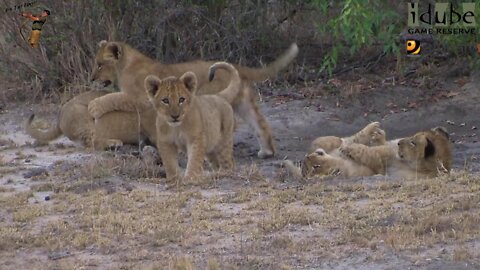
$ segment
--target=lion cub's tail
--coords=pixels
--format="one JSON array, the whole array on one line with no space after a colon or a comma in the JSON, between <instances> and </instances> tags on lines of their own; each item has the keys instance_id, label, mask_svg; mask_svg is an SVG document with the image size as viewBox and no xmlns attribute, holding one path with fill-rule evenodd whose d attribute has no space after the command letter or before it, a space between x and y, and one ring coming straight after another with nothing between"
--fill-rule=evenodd
<instances>
[{"instance_id":1,"label":"lion cub's tail","mask_svg":"<svg viewBox=\"0 0 480 270\"><path fill-rule=\"evenodd\" d=\"M236 66L240 74L240 78L250 81L254 81L259 82L267 79L276 75L280 70L284 68L298 55L299 49L296 43L293 43L286 52L279 57L273 62L263 68L253 68L242 66Z\"/></svg>"},{"instance_id":2,"label":"lion cub's tail","mask_svg":"<svg viewBox=\"0 0 480 270\"><path fill-rule=\"evenodd\" d=\"M284 160L282 163L283 167L286 169L289 174L298 179L300 179L304 176L302 176L301 168L300 168L294 164L291 160Z\"/></svg>"},{"instance_id":3,"label":"lion cub's tail","mask_svg":"<svg viewBox=\"0 0 480 270\"><path fill-rule=\"evenodd\" d=\"M62 132L59 126L59 122L57 120L57 123L53 126L46 130L41 130L32 126L32 123L36 115L32 114L26 122L25 126L27 134L39 141L45 143L57 138L61 135L62 135Z\"/></svg>"},{"instance_id":4,"label":"lion cub's tail","mask_svg":"<svg viewBox=\"0 0 480 270\"><path fill-rule=\"evenodd\" d=\"M210 66L208 76L209 74L209 81L213 81L215 74L216 69L224 69L228 71L231 75L229 85L225 89L217 94L222 97L226 100L231 104L236 97L239 93L242 85L242 81L236 68L232 65L226 62L217 62Z\"/></svg>"}]
</instances>

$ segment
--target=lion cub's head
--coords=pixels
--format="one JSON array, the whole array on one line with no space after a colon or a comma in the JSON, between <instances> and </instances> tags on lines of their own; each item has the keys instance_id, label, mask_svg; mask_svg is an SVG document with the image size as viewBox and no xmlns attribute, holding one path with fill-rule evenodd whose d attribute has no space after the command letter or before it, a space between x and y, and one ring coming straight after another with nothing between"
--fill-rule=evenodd
<instances>
[{"instance_id":1,"label":"lion cub's head","mask_svg":"<svg viewBox=\"0 0 480 270\"><path fill-rule=\"evenodd\" d=\"M92 71L92 81L98 82L106 87L116 82L116 64L120 59L122 55L122 47L119 43L115 42L108 42L103 40L98 43L99 48L96 54L94 64Z\"/></svg>"},{"instance_id":2,"label":"lion cub's head","mask_svg":"<svg viewBox=\"0 0 480 270\"><path fill-rule=\"evenodd\" d=\"M418 170L430 171L449 172L451 168L452 158L452 147L449 139L449 135L444 127L438 127L433 129L416 133L415 135L401 139L398 143L398 155L400 159L413 167L420 169Z\"/></svg>"},{"instance_id":3,"label":"lion cub's head","mask_svg":"<svg viewBox=\"0 0 480 270\"><path fill-rule=\"evenodd\" d=\"M162 115L170 126L176 126L180 125L188 113L195 95L197 82L197 78L193 72L187 72L178 78L172 76L164 79L160 79L154 75L150 75L145 78L144 84L147 95L150 101L157 111L157 115Z\"/></svg>"},{"instance_id":4,"label":"lion cub's head","mask_svg":"<svg viewBox=\"0 0 480 270\"><path fill-rule=\"evenodd\" d=\"M320 176L327 175L331 175L339 173L337 166L337 161L334 157L330 155L322 148L318 148L313 152L307 155L306 156L301 163L301 168L302 176L305 177Z\"/></svg>"}]
</instances>

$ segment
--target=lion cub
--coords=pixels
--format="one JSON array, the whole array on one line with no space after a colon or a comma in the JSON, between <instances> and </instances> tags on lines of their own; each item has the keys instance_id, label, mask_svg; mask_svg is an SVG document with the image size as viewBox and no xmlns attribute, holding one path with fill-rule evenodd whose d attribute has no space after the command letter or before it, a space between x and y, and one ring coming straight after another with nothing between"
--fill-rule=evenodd
<instances>
[{"instance_id":1,"label":"lion cub","mask_svg":"<svg viewBox=\"0 0 480 270\"><path fill-rule=\"evenodd\" d=\"M347 177L347 178L372 175L373 173L371 169L363 165L342 157L338 155L335 150L333 154L327 153L324 149L318 148L313 152L305 156L301 163L300 168L296 166L289 160L284 161L284 165L293 176L297 178L309 178L319 176L333 175Z\"/></svg>"},{"instance_id":2,"label":"lion cub","mask_svg":"<svg viewBox=\"0 0 480 270\"><path fill-rule=\"evenodd\" d=\"M216 95L196 95L197 87L197 76L192 72L186 72L180 78L172 77L161 79L153 75L146 76L144 83L146 92L149 99L156 111L157 146L164 165L168 182L180 180L180 170L177 158L178 150L186 151L188 159L184 178L189 179L195 178L202 173L205 156L211 162L213 167L229 170L234 168L233 147L234 117L233 110L228 101L233 99L238 94L241 87L241 81L237 70L231 65L225 62L217 62L209 68L209 79L213 79L216 69L225 69L232 74L230 83L225 89Z\"/></svg>"},{"instance_id":3,"label":"lion cub","mask_svg":"<svg viewBox=\"0 0 480 270\"><path fill-rule=\"evenodd\" d=\"M340 152L355 162L368 167L377 174L387 174L399 178L408 178L410 179L435 177L450 172L453 156L451 143L449 139L449 135L445 128L441 127L437 127L429 130L418 132L410 137L389 141L386 145L382 146L368 147L364 145L354 144L340 147Z\"/></svg>"},{"instance_id":4,"label":"lion cub","mask_svg":"<svg viewBox=\"0 0 480 270\"><path fill-rule=\"evenodd\" d=\"M97 150L104 150L108 148L120 146L124 144L138 144L143 138L136 127L139 123L136 112L113 111L103 115L103 116L95 121L95 119L89 115L87 108L89 102L96 98L110 94L106 91L89 91L76 96L67 102L62 106L56 122L50 128L46 130L39 129L35 127L34 122L35 115L31 115L25 124L26 133L38 141L46 143L57 138L63 134L73 141L81 141L85 147L92 147Z\"/></svg>"},{"instance_id":5,"label":"lion cub","mask_svg":"<svg viewBox=\"0 0 480 270\"><path fill-rule=\"evenodd\" d=\"M372 170L368 167L344 157L339 151L339 148L343 146L358 143L369 145L382 145L386 143L386 136L385 131L380 128L380 122L373 122L364 127L363 129L351 136L343 138L332 136L317 137L311 144L311 150L300 163L300 167L294 165L292 161L286 159L283 163L284 167L296 178L310 178L315 176L336 175L347 177L369 176L373 174Z\"/></svg>"}]
</instances>

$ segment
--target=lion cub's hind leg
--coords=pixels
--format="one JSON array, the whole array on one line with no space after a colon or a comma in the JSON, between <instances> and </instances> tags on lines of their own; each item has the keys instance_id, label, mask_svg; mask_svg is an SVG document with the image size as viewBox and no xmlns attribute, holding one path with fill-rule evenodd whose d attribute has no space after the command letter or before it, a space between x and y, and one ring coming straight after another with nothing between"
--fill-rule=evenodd
<instances>
[{"instance_id":1,"label":"lion cub's hind leg","mask_svg":"<svg viewBox=\"0 0 480 270\"><path fill-rule=\"evenodd\" d=\"M219 168L220 169L225 170L229 170L227 171L233 170L234 166L233 147L233 134L231 133L230 135L226 135L222 142L219 145L219 149L216 154L216 158L218 162Z\"/></svg>"},{"instance_id":2,"label":"lion cub's hind leg","mask_svg":"<svg viewBox=\"0 0 480 270\"><path fill-rule=\"evenodd\" d=\"M258 152L258 157L263 159L271 157L275 154L275 146L273 140L272 133L269 124L261 113L252 94L252 90L249 86L245 86L245 87L242 91L243 95L240 104L235 104L235 110L243 120L245 120L254 130L257 139L260 145L260 149Z\"/></svg>"}]
</instances>

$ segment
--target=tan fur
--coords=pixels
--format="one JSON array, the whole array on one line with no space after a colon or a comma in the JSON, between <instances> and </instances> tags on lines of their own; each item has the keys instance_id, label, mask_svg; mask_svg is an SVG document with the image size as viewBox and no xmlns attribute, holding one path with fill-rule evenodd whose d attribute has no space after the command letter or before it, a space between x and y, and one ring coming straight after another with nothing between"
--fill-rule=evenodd
<instances>
[{"instance_id":1,"label":"tan fur","mask_svg":"<svg viewBox=\"0 0 480 270\"><path fill-rule=\"evenodd\" d=\"M225 88L231 79L228 72L220 71L212 81L208 81L208 69L214 62L196 61L169 65L156 62L122 42L110 42L102 41L96 55L93 75L93 79L102 83L111 82L116 82L122 92L112 94L96 99L89 104L89 113L96 118L107 112L115 110L126 111L134 111L136 107L149 108L145 103L147 97L143 89L144 80L150 73L160 78L171 76L179 77L189 70L197 76L198 94L216 94ZM255 95L251 88L251 82L260 81L273 76L290 63L297 56L298 48L294 43L287 52L267 67L258 69L240 66L236 66L242 80L240 92L231 103L234 111L250 125L252 126L260 145L259 157L264 158L273 156L275 149L270 127L256 105ZM142 122L151 122L151 119L144 119L152 114L142 115Z\"/></svg>"},{"instance_id":2,"label":"tan fur","mask_svg":"<svg viewBox=\"0 0 480 270\"><path fill-rule=\"evenodd\" d=\"M397 161L396 155L398 148L397 146L398 140L393 140L384 145L370 147L365 145L353 143L353 144L342 146L339 151L346 157L360 164L364 165L368 167L376 174L386 174L388 167Z\"/></svg>"},{"instance_id":3,"label":"tan fur","mask_svg":"<svg viewBox=\"0 0 480 270\"><path fill-rule=\"evenodd\" d=\"M445 128L439 127L426 131L420 132L411 137L405 138L398 142L398 156L402 162L417 173L429 176L437 176L440 174L450 172L453 158L452 149L452 145L449 139L449 136Z\"/></svg>"},{"instance_id":4,"label":"tan fur","mask_svg":"<svg viewBox=\"0 0 480 270\"><path fill-rule=\"evenodd\" d=\"M33 124L34 118L34 114L26 121L26 133L39 141L45 143L57 138L63 134L73 141L80 141L87 147L93 147L98 150L102 150L111 147L116 147L126 143L138 143L140 139L139 137L137 115L130 112L112 112L105 114L95 122L94 118L89 115L87 108L90 101L94 99L110 93L106 91L89 91L75 97L63 105L58 116L57 122L47 130L36 129Z\"/></svg>"},{"instance_id":5,"label":"tan fur","mask_svg":"<svg viewBox=\"0 0 480 270\"><path fill-rule=\"evenodd\" d=\"M230 84L217 95L204 95L196 96L197 86L197 78L193 72L187 72L179 78L173 77L168 77L162 80L154 75L150 75L145 78L145 89L148 97L156 111L157 146L164 164L168 182L180 180L180 171L177 159L177 152L181 150L186 151L188 158L185 178L190 179L201 175L205 158L209 160L215 168L230 170L234 168L233 149L234 116L232 107L225 98L233 99L239 93L241 86L241 81L235 68L228 63L223 62L212 65L211 74L219 67L229 70L233 74Z\"/></svg>"},{"instance_id":6,"label":"tan fur","mask_svg":"<svg viewBox=\"0 0 480 270\"><path fill-rule=\"evenodd\" d=\"M305 156L301 163L300 168L296 167L291 161L287 160L283 164L292 175L298 178L309 178L321 176L333 175L347 177L347 178L351 177L368 176L374 173L367 167L347 159L340 157L335 151L331 154L327 153L324 149L318 148L313 152Z\"/></svg>"},{"instance_id":7,"label":"tan fur","mask_svg":"<svg viewBox=\"0 0 480 270\"><path fill-rule=\"evenodd\" d=\"M325 136L316 138L312 143L310 148L310 152L314 152L316 149L321 148L328 153L329 153L339 148L342 144L346 144L357 143L366 145L371 146L382 145L386 143L385 133L380 127L380 122L372 122L366 126L361 130L353 135L348 137L342 138L334 136Z\"/></svg>"},{"instance_id":8,"label":"tan fur","mask_svg":"<svg viewBox=\"0 0 480 270\"><path fill-rule=\"evenodd\" d=\"M298 178L307 178L316 176L333 175L341 175L345 177L351 177L371 175L373 172L367 167L345 158L339 153L338 149L343 145L348 145L354 143L360 143L368 145L382 145L386 143L386 138L385 131L380 128L380 122L372 122L358 132L351 136L343 138L332 136L319 137L312 142L311 148L311 153L306 155L300 164L300 168L296 166L290 161L285 161L284 165L289 172L294 176Z\"/></svg>"},{"instance_id":9,"label":"tan fur","mask_svg":"<svg viewBox=\"0 0 480 270\"><path fill-rule=\"evenodd\" d=\"M434 177L444 173L449 173L451 168L452 158L452 146L448 138L448 134L444 128L438 127L430 130L419 132L410 137L391 141L385 146L368 147L360 144L354 144L342 147L340 151L349 158L358 163L366 166L376 173L390 175L400 178L423 178Z\"/></svg>"}]
</instances>

